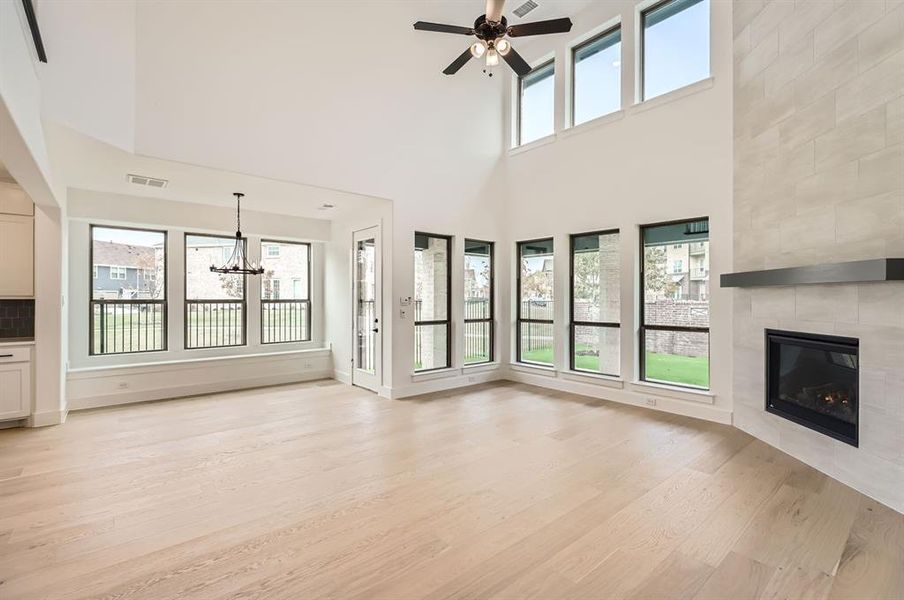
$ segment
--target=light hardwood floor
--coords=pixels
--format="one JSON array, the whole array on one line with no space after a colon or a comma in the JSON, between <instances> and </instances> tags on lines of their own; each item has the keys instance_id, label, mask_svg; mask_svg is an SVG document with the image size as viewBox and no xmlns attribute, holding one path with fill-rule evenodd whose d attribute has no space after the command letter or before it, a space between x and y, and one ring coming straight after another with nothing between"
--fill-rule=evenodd
<instances>
[{"instance_id":1,"label":"light hardwood floor","mask_svg":"<svg viewBox=\"0 0 904 600\"><path fill-rule=\"evenodd\" d=\"M0 431L0 598L258 599L559 598L715 598L904 598L904 517L735 429L686 418L514 384L496 384L395 402L334 382L317 382L72 414L64 427Z\"/></svg>"}]
</instances>

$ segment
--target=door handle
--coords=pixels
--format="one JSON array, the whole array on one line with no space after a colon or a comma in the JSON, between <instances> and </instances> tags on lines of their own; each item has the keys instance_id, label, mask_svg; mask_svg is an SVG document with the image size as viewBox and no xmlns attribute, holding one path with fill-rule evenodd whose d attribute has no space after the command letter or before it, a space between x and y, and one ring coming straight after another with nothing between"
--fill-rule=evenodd
<instances>
[{"instance_id":1,"label":"door handle","mask_svg":"<svg viewBox=\"0 0 904 600\"><path fill-rule=\"evenodd\" d=\"M372 331L374 333L379 333L379 329L377 328L373 328Z\"/></svg>"},{"instance_id":2,"label":"door handle","mask_svg":"<svg viewBox=\"0 0 904 600\"><path fill-rule=\"evenodd\" d=\"M0 358L9 358L13 357L13 354L2 354L4 355L0 355Z\"/></svg>"}]
</instances>

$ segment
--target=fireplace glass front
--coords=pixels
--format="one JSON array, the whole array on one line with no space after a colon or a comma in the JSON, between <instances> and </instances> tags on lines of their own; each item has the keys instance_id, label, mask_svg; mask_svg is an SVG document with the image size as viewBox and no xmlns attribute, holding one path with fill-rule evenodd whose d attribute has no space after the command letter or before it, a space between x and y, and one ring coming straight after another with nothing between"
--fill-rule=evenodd
<instances>
[{"instance_id":1,"label":"fireplace glass front","mask_svg":"<svg viewBox=\"0 0 904 600\"><path fill-rule=\"evenodd\" d=\"M854 446L858 446L859 343L857 339L783 331L766 330L766 411L770 412Z\"/></svg>"}]
</instances>

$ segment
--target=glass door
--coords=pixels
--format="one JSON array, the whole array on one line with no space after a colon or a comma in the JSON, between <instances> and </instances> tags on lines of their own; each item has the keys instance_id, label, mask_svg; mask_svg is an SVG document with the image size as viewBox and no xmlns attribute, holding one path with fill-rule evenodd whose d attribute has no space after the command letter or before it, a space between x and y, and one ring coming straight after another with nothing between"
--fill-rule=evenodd
<instances>
[{"instance_id":1,"label":"glass door","mask_svg":"<svg viewBox=\"0 0 904 600\"><path fill-rule=\"evenodd\" d=\"M381 384L381 295L380 232L379 227L372 227L354 233L353 246L353 295L354 301L353 330L353 359L352 384L378 392Z\"/></svg>"}]
</instances>

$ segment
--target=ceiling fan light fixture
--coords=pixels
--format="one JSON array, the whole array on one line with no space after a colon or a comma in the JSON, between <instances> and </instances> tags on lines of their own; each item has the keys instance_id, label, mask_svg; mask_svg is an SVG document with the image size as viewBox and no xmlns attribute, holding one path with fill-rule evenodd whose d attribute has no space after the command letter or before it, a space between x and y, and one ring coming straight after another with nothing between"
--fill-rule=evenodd
<instances>
[{"instance_id":1,"label":"ceiling fan light fixture","mask_svg":"<svg viewBox=\"0 0 904 600\"><path fill-rule=\"evenodd\" d=\"M511 45L509 41L505 39L499 39L495 41L494 46L499 55L505 56L511 50Z\"/></svg>"},{"instance_id":2,"label":"ceiling fan light fixture","mask_svg":"<svg viewBox=\"0 0 904 600\"><path fill-rule=\"evenodd\" d=\"M486 56L486 67L496 67L499 63L499 55L494 47L490 47L487 51Z\"/></svg>"},{"instance_id":3,"label":"ceiling fan light fixture","mask_svg":"<svg viewBox=\"0 0 904 600\"><path fill-rule=\"evenodd\" d=\"M482 57L487 51L487 47L485 43L481 40L471 45L470 50L473 57L478 59Z\"/></svg>"}]
</instances>

